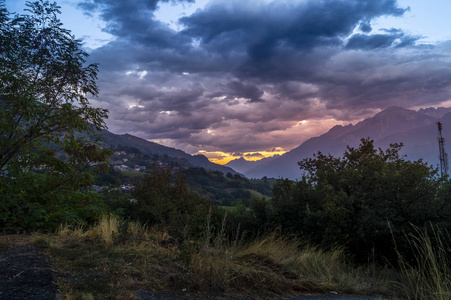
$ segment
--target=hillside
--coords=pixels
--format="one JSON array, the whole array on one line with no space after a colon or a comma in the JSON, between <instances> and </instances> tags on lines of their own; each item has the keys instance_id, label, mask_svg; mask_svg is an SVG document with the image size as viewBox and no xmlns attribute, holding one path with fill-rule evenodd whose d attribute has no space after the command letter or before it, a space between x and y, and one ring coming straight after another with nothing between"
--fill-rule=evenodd
<instances>
[{"instance_id":1,"label":"hillside","mask_svg":"<svg viewBox=\"0 0 451 300\"><path fill-rule=\"evenodd\" d=\"M106 147L113 147L111 148L124 147L135 148L139 150L144 154L151 156L157 155L165 157L167 161L172 161L178 165L188 167L199 167L219 171L225 174L230 172L232 174L238 174L236 171L229 167L216 164L211 162L204 155L191 155L181 150L165 146L128 134L121 135L115 134L105 130L102 130L100 134Z\"/></svg>"},{"instance_id":2,"label":"hillside","mask_svg":"<svg viewBox=\"0 0 451 300\"><path fill-rule=\"evenodd\" d=\"M262 180L250 180L227 167L217 168L228 172L213 169L208 159L203 156L195 156L188 162L187 154L179 150L165 147L154 143L150 143L129 135L124 135L124 139L111 133L106 133L110 137L105 145L113 149L113 154L109 157L110 168L108 173L99 173L96 178L94 190L102 193L102 188L112 185L120 185L123 192L128 193L145 179L147 175L166 169L171 169L173 184L181 174L191 190L215 203L223 205L234 205L239 203L249 206L252 197L269 197L275 180L268 179Z\"/></svg>"}]
</instances>

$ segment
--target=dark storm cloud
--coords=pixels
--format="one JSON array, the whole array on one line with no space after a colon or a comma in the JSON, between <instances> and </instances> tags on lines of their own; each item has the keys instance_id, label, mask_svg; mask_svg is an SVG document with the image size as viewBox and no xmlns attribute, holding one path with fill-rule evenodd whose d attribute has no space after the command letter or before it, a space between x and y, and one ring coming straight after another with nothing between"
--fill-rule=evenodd
<instances>
[{"instance_id":1,"label":"dark storm cloud","mask_svg":"<svg viewBox=\"0 0 451 300\"><path fill-rule=\"evenodd\" d=\"M361 34L356 34L352 36L348 41L346 45L346 49L357 49L368 50L380 48L386 48L390 47L394 45L398 47L403 47L412 45L421 37L414 37L409 35L405 35L401 32L395 31L388 34L375 34L371 35Z\"/></svg>"},{"instance_id":2,"label":"dark storm cloud","mask_svg":"<svg viewBox=\"0 0 451 300\"><path fill-rule=\"evenodd\" d=\"M154 18L154 12L158 7L158 3L171 2L194 2L194 0L174 0L170 1L164 0L86 0L78 5L89 14L96 12L100 13L100 17L108 24L103 30L116 37L121 38L128 39L133 42L137 42L148 47L165 48L182 47L191 41L179 35Z\"/></svg>"},{"instance_id":3,"label":"dark storm cloud","mask_svg":"<svg viewBox=\"0 0 451 300\"><path fill-rule=\"evenodd\" d=\"M278 48L291 47L298 50L307 50L320 46L333 46L342 44L341 38L350 34L357 24L369 22L373 18L383 15L402 15L405 10L398 8L394 0L371 1L351 1L331 0L329 1L305 1L279 2L275 1L269 4L259 3L255 1L241 2L235 1L214 3L204 10L197 12L191 16L182 18L181 22L188 28L183 32L192 37L200 38L202 43L208 50L223 53L231 52L244 46L251 59L257 61L271 57L276 52Z\"/></svg>"},{"instance_id":4,"label":"dark storm cloud","mask_svg":"<svg viewBox=\"0 0 451 300\"><path fill-rule=\"evenodd\" d=\"M151 0L90 0L79 5L88 13L97 14L108 24L104 30L116 37L110 43L92 51L91 60L101 64L99 82L101 93L98 102L110 110L110 128L117 131L135 133L145 138L170 139L173 145L194 151L200 147L212 150L250 152L277 147L293 147L316 132L295 126L299 121L320 119L355 120L392 105L410 106L447 100L451 91L451 71L450 46L445 43L436 45L418 45L419 37L409 35L401 29L390 29L374 32L371 23L380 16L403 16L407 9L399 7L395 0L354 0L304 1L213 0L204 8L179 20L184 29L177 32L155 18L155 11L163 1ZM189 0L172 2L194 2Z\"/></svg>"},{"instance_id":5,"label":"dark storm cloud","mask_svg":"<svg viewBox=\"0 0 451 300\"><path fill-rule=\"evenodd\" d=\"M242 82L238 81L233 81L226 84L226 93L229 97L236 98L244 98L249 100L249 102L257 102L262 101L260 97L263 95L263 91L260 90L256 85L248 84L243 84Z\"/></svg>"}]
</instances>

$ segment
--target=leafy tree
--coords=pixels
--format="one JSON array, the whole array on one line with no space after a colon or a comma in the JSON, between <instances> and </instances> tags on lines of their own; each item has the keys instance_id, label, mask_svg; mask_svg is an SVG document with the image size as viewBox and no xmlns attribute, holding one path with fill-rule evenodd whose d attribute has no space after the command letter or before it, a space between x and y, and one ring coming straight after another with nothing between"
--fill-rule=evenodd
<instances>
[{"instance_id":1,"label":"leafy tree","mask_svg":"<svg viewBox=\"0 0 451 300\"><path fill-rule=\"evenodd\" d=\"M109 151L101 149L95 131L106 127L104 121L107 116L107 110L90 107L88 95L96 96L98 92L96 81L98 68L96 64L85 65L88 54L82 49L81 42L64 29L58 18L59 7L46 1L27 2L27 15L13 15L6 10L4 1L0 1L0 108L1 112L0 119L0 196L2 200L0 218L0 226L23 226L23 222L15 217L17 214L36 215L32 222L37 227L49 222L49 206L55 209L64 202L65 206L70 202L77 206L89 207L94 196L82 191L91 184L92 176L88 171L94 165L98 168L106 161ZM85 200L76 204L81 197Z\"/></svg>"}]
</instances>

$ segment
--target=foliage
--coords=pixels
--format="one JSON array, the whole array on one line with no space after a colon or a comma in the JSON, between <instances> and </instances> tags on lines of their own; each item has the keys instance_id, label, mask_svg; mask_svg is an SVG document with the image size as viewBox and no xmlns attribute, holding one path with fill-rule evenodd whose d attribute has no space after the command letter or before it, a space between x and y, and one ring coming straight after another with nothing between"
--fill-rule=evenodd
<instances>
[{"instance_id":1,"label":"foliage","mask_svg":"<svg viewBox=\"0 0 451 300\"><path fill-rule=\"evenodd\" d=\"M212 205L210 201L201 197L189 191L184 178L179 176L173 184L173 177L169 169L159 169L154 167L153 172L134 188L132 194L136 202L136 207L138 218L141 222L150 225L156 225L167 228L172 235L185 238L192 235L201 235L203 231L203 223L209 210Z\"/></svg>"},{"instance_id":2,"label":"foliage","mask_svg":"<svg viewBox=\"0 0 451 300\"><path fill-rule=\"evenodd\" d=\"M0 108L2 112L0 119L0 194L2 201L2 213L0 217L0 227L49 227L49 215L56 214L58 220L65 221L74 220L69 214L76 214L81 205L86 207L87 202L95 201L96 197L86 192L92 181L90 170L103 167L102 162L106 162L109 151L101 149L95 131L105 127L106 110L91 107L87 95L97 95L98 91L96 83L97 64L85 65L88 54L82 50L81 42L73 37L68 30L64 29L57 16L60 11L57 5L44 0L27 3L27 15L12 15L5 9L4 1L0 1ZM24 219L16 217L23 214Z\"/></svg>"},{"instance_id":3,"label":"foliage","mask_svg":"<svg viewBox=\"0 0 451 300\"><path fill-rule=\"evenodd\" d=\"M7 231L16 231L36 229L54 230L61 224L76 224L81 225L95 222L105 211L105 206L100 195L94 192L80 190L76 191L72 188L68 186L61 187L57 190L50 191L44 194L38 194L43 189L39 174L28 173L21 176L21 185L5 185L1 187L0 216L0 223L3 229ZM33 195L33 191L38 192Z\"/></svg>"},{"instance_id":4,"label":"foliage","mask_svg":"<svg viewBox=\"0 0 451 300\"><path fill-rule=\"evenodd\" d=\"M133 199L129 193L123 193L120 182L115 184L106 186L103 186L102 190L103 200L109 212L124 219L137 220L137 210L136 203Z\"/></svg>"},{"instance_id":5,"label":"foliage","mask_svg":"<svg viewBox=\"0 0 451 300\"><path fill-rule=\"evenodd\" d=\"M412 231L411 223L419 227L429 222L439 223L445 215L443 201L435 196L441 182L437 177L437 171L420 160L412 162L398 156L402 145L392 144L388 150L376 149L370 139L362 139L360 148L348 147L342 158L337 158L319 153L313 158L303 160L299 164L306 172L300 182L281 180L274 186L269 215L271 220L286 230L307 236L317 243L337 244L345 245L358 261L389 259L396 259L393 242L393 236L398 244L398 250L409 256L409 247L404 234Z\"/></svg>"},{"instance_id":6,"label":"foliage","mask_svg":"<svg viewBox=\"0 0 451 300\"><path fill-rule=\"evenodd\" d=\"M266 196L270 196L271 187L274 182L273 180L250 180L244 177L237 175L233 176L232 174L224 176L223 172L217 171L206 170L203 168L190 168L179 171L187 180L187 184L200 194L204 195L216 203L220 203L223 205L231 206L242 203L249 206L251 200L254 195L262 196L262 194Z\"/></svg>"}]
</instances>

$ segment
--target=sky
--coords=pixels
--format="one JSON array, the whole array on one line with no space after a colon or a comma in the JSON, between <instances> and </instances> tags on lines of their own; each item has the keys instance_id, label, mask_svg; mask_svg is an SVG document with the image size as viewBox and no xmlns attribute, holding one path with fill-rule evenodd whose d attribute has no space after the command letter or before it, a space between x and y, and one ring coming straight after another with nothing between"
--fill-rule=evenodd
<instances>
[{"instance_id":1,"label":"sky","mask_svg":"<svg viewBox=\"0 0 451 300\"><path fill-rule=\"evenodd\" d=\"M99 96L90 100L93 106L107 108L109 112L108 127L113 133L128 133L194 154L203 154L212 161L222 163L241 157L254 160L291 150L310 138L324 133L335 125L353 124L390 106L410 108L451 106L451 21L451 0L166 0L60 0L61 18L65 28L84 41L84 46L90 54L89 62L100 63ZM6 0L8 11L22 12L25 0Z\"/></svg>"}]
</instances>

